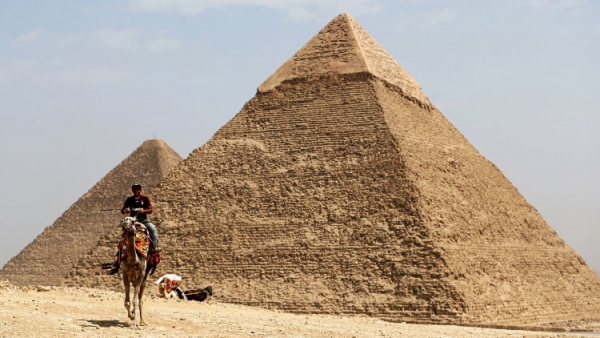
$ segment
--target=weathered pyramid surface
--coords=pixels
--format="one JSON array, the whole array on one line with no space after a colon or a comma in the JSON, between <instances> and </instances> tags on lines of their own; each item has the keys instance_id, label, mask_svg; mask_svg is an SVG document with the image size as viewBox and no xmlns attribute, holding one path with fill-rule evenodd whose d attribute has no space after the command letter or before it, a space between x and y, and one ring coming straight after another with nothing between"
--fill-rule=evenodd
<instances>
[{"instance_id":1,"label":"weathered pyramid surface","mask_svg":"<svg viewBox=\"0 0 600 338\"><path fill-rule=\"evenodd\" d=\"M95 247L100 237L104 237L112 228L117 226L121 216L118 211L99 212L103 209L121 207L126 197L131 194L130 189L132 183L138 182L143 185L145 194L149 191L175 166L183 159L162 140L148 140L110 172L68 209L57 220L0 270L0 278L9 280L16 285L59 285L65 276L82 257ZM111 257L107 255L106 260L110 261Z\"/></svg>"},{"instance_id":2,"label":"weathered pyramid surface","mask_svg":"<svg viewBox=\"0 0 600 338\"><path fill-rule=\"evenodd\" d=\"M335 74L370 73L394 85L406 95L426 105L430 105L428 98L423 94L420 85L354 20L349 14L342 14L335 18L272 75L257 89L261 92L267 92L287 80L318 77Z\"/></svg>"},{"instance_id":3,"label":"weathered pyramid surface","mask_svg":"<svg viewBox=\"0 0 600 338\"><path fill-rule=\"evenodd\" d=\"M196 150L153 189L156 210L153 216L161 234L163 257L158 273L178 273L187 287L212 285L221 301L268 307L300 313L365 314L394 321L510 326L542 326L548 323L600 317L600 279L571 248L566 245L493 163L485 159L437 109L428 103L417 85L350 16L338 16L259 88L255 97L204 145ZM77 284L93 283L115 288L118 278L99 277L87 278L86 271L71 274Z\"/></svg>"}]
</instances>

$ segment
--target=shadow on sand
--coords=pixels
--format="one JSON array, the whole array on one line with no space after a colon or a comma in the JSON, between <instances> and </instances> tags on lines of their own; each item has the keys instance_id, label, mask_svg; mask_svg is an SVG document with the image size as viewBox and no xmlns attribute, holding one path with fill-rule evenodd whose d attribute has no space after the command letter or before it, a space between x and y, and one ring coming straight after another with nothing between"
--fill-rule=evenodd
<instances>
[{"instance_id":1,"label":"shadow on sand","mask_svg":"<svg viewBox=\"0 0 600 338\"><path fill-rule=\"evenodd\" d=\"M117 320L86 320L80 319L79 321L84 323L80 323L80 326L85 327L127 327L131 326L128 323Z\"/></svg>"}]
</instances>

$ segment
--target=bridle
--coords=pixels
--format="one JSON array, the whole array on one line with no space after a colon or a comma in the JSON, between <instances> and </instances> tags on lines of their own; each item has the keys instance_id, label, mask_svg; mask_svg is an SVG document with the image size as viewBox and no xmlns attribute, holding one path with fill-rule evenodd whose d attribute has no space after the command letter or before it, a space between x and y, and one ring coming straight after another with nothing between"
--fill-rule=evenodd
<instances>
[{"instance_id":1,"label":"bridle","mask_svg":"<svg viewBox=\"0 0 600 338\"><path fill-rule=\"evenodd\" d=\"M137 233L137 227L135 226L135 222L136 222L134 218L128 217L132 219L131 220L127 220L127 222L125 222L125 218L122 222L122 227L123 229L126 233L128 237L131 237L136 235ZM125 224L129 225L126 228Z\"/></svg>"}]
</instances>

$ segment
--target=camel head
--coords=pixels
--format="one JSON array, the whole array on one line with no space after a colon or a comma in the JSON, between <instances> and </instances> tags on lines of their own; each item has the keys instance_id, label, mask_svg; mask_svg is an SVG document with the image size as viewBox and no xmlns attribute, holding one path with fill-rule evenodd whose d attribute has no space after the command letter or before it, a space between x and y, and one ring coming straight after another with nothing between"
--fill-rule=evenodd
<instances>
[{"instance_id":1,"label":"camel head","mask_svg":"<svg viewBox=\"0 0 600 338\"><path fill-rule=\"evenodd\" d=\"M122 229L126 232L129 233L135 233L136 229L135 225L136 221L136 219L132 217L125 217L121 222Z\"/></svg>"}]
</instances>

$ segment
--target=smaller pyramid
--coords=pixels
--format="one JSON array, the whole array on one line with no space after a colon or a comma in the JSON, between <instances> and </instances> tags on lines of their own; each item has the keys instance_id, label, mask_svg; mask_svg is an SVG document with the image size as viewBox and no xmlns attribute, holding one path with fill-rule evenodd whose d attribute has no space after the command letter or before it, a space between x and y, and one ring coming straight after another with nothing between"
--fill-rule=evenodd
<instances>
[{"instance_id":1,"label":"smaller pyramid","mask_svg":"<svg viewBox=\"0 0 600 338\"><path fill-rule=\"evenodd\" d=\"M121 216L119 211L99 212L107 208L120 208L130 192L131 183L139 182L144 188L146 195L174 167L183 159L162 140L147 140L64 212L57 220L17 255L10 260L0 271L0 279L7 280L16 285L59 285L64 277L81 258L85 254L95 247L98 241L115 226L115 220Z\"/></svg>"}]
</instances>

